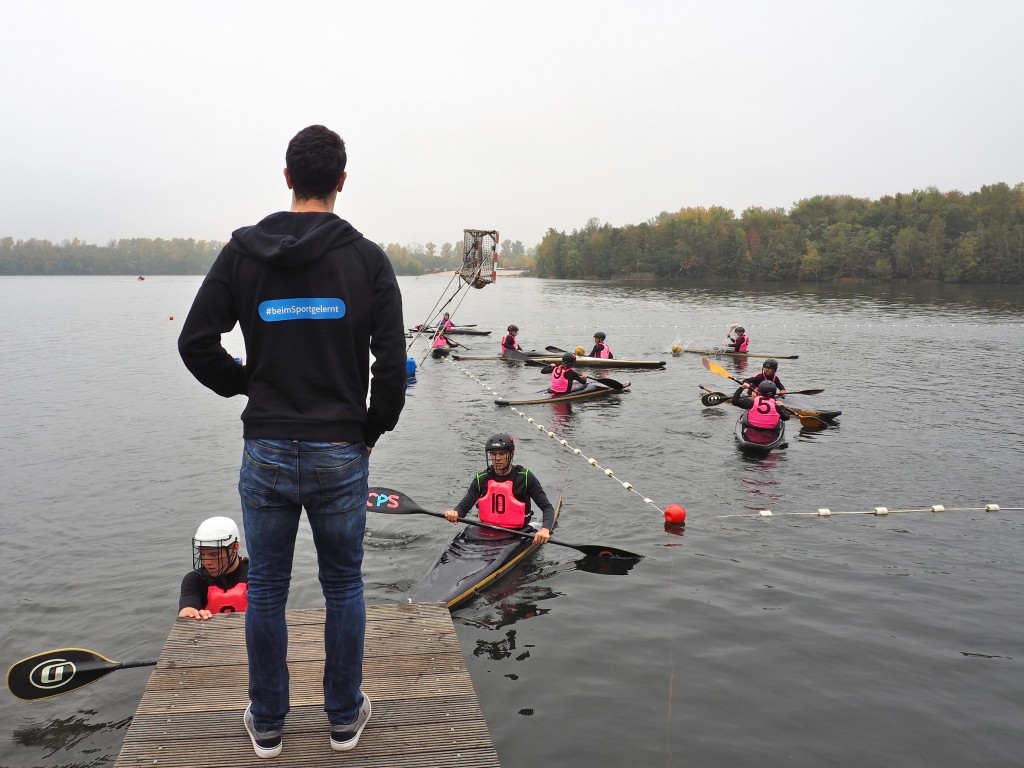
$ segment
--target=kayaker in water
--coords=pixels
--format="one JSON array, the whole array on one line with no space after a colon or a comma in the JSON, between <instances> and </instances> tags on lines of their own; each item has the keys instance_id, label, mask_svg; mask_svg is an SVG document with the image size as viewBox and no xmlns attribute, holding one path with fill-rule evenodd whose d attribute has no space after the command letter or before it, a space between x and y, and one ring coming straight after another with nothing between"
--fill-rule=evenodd
<instances>
[{"instance_id":1,"label":"kayaker in water","mask_svg":"<svg viewBox=\"0 0 1024 768\"><path fill-rule=\"evenodd\" d=\"M550 530L554 523L554 510L540 482L534 474L520 465L513 465L512 460L515 452L514 441L511 435L502 433L493 435L485 444L485 454L488 465L486 470L475 475L465 496L455 507L444 512L445 518L454 524L466 517L473 505L477 505L480 522L511 529L528 529L535 530L533 538L538 544L546 543L550 538ZM531 500L536 503L543 513L543 519L539 527L532 521Z\"/></svg>"},{"instance_id":2,"label":"kayaker in water","mask_svg":"<svg viewBox=\"0 0 1024 768\"><path fill-rule=\"evenodd\" d=\"M193 538L193 570L186 574L181 583L178 616L203 621L218 613L245 612L247 605L248 559L239 556L240 543L238 525L229 517L214 517L201 522Z\"/></svg>"},{"instance_id":3,"label":"kayaker in water","mask_svg":"<svg viewBox=\"0 0 1024 768\"><path fill-rule=\"evenodd\" d=\"M567 352L562 357L562 362L554 367L551 373L549 391L555 394L564 394L570 392L574 382L579 382L582 389L588 385L586 374L580 374L572 368L577 359L575 354Z\"/></svg>"},{"instance_id":4,"label":"kayaker in water","mask_svg":"<svg viewBox=\"0 0 1024 768\"><path fill-rule=\"evenodd\" d=\"M449 349L453 347L460 347L462 345L449 339L443 331L438 331L433 338L431 345L432 349Z\"/></svg>"},{"instance_id":5,"label":"kayaker in water","mask_svg":"<svg viewBox=\"0 0 1024 768\"><path fill-rule=\"evenodd\" d=\"M736 326L733 332L736 334L735 339L730 332L724 346L733 348L730 350L737 353L743 353L747 352L749 344L749 338L745 333L745 328L741 326Z\"/></svg>"},{"instance_id":6,"label":"kayaker in water","mask_svg":"<svg viewBox=\"0 0 1024 768\"><path fill-rule=\"evenodd\" d=\"M757 387L757 393L752 397L743 397L744 387L739 388L734 394L732 400L733 404L749 411L747 418L748 426L763 429L775 429L781 421L789 420L789 412L775 401L777 390L775 384L770 381L761 381Z\"/></svg>"},{"instance_id":7,"label":"kayaker in water","mask_svg":"<svg viewBox=\"0 0 1024 768\"><path fill-rule=\"evenodd\" d=\"M744 379L742 388L748 391L756 390L761 382L768 381L774 384L777 390L778 396L785 396L787 392L781 380L777 375L778 361L772 357L764 361L761 372L755 376Z\"/></svg>"},{"instance_id":8,"label":"kayaker in water","mask_svg":"<svg viewBox=\"0 0 1024 768\"><path fill-rule=\"evenodd\" d=\"M595 344L589 356L595 358L612 359L613 355L609 347L606 342L606 335L604 331L599 331L594 334Z\"/></svg>"},{"instance_id":9,"label":"kayaker in water","mask_svg":"<svg viewBox=\"0 0 1024 768\"><path fill-rule=\"evenodd\" d=\"M517 350L521 350L516 338L519 331L518 325L510 324L507 328L507 334L501 339L501 353L504 354L506 350L510 349Z\"/></svg>"}]
</instances>

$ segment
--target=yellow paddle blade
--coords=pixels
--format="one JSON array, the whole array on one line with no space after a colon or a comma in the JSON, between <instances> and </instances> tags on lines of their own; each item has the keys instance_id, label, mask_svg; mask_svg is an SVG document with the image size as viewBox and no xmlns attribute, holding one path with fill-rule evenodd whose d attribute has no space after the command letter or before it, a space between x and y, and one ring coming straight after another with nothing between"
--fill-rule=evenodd
<instances>
[{"instance_id":1,"label":"yellow paddle blade","mask_svg":"<svg viewBox=\"0 0 1024 768\"><path fill-rule=\"evenodd\" d=\"M707 357L702 357L701 359L702 363L706 369L714 374L730 379L734 379L725 369Z\"/></svg>"}]
</instances>

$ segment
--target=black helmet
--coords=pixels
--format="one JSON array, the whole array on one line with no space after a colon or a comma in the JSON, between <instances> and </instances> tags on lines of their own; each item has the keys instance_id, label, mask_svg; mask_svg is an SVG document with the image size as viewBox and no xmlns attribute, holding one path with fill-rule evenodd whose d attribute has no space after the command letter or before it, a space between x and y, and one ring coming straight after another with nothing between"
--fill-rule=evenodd
<instances>
[{"instance_id":1,"label":"black helmet","mask_svg":"<svg viewBox=\"0 0 1024 768\"><path fill-rule=\"evenodd\" d=\"M570 366L574 365L577 359L576 354L569 352L567 352L562 355L562 361L563 365Z\"/></svg>"},{"instance_id":2,"label":"black helmet","mask_svg":"<svg viewBox=\"0 0 1024 768\"><path fill-rule=\"evenodd\" d=\"M507 328L508 332L514 332L512 331L518 332L519 330L518 326L514 324L510 324Z\"/></svg>"},{"instance_id":3,"label":"black helmet","mask_svg":"<svg viewBox=\"0 0 1024 768\"><path fill-rule=\"evenodd\" d=\"M740 334L744 334L745 332L745 328L741 326L738 326L734 329L736 333Z\"/></svg>"},{"instance_id":4,"label":"black helmet","mask_svg":"<svg viewBox=\"0 0 1024 768\"><path fill-rule=\"evenodd\" d=\"M606 339L606 335L604 331L599 331L594 333L594 338L602 341Z\"/></svg>"},{"instance_id":5,"label":"black helmet","mask_svg":"<svg viewBox=\"0 0 1024 768\"><path fill-rule=\"evenodd\" d=\"M766 397L775 397L778 391L776 386L773 382L765 380L758 384L758 391L761 396Z\"/></svg>"},{"instance_id":6,"label":"black helmet","mask_svg":"<svg viewBox=\"0 0 1024 768\"><path fill-rule=\"evenodd\" d=\"M514 440L512 436L506 433L498 433L490 437L485 444L485 452L505 451L514 452Z\"/></svg>"},{"instance_id":7,"label":"black helmet","mask_svg":"<svg viewBox=\"0 0 1024 768\"><path fill-rule=\"evenodd\" d=\"M776 370L778 369L778 361L773 358L769 358L763 363L763 368L770 368Z\"/></svg>"}]
</instances>

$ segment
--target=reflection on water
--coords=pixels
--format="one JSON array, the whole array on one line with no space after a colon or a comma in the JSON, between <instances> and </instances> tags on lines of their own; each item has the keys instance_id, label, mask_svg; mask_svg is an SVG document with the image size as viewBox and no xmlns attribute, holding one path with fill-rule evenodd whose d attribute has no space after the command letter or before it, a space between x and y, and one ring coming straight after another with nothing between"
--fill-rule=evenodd
<instances>
[{"instance_id":1,"label":"reflection on water","mask_svg":"<svg viewBox=\"0 0 1024 768\"><path fill-rule=\"evenodd\" d=\"M47 758L58 753L73 750L88 752L81 743L100 734L126 729L131 721L131 717L115 722L92 722L88 718L96 715L96 711L80 710L79 714L85 717L72 716L64 718L55 718L39 723L14 728L12 742L22 746L40 749ZM77 763L79 767L85 764Z\"/></svg>"},{"instance_id":2,"label":"reflection on water","mask_svg":"<svg viewBox=\"0 0 1024 768\"><path fill-rule=\"evenodd\" d=\"M1006 416L1024 410L1024 390L1010 385L996 396L949 397L949 378L1003 387L1024 354L1022 287L635 285L524 279L501 281L467 300L459 320L498 330L517 320L526 347L589 345L594 330L605 330L617 356L660 356L674 337L719 344L730 321L746 326L756 350L801 355L781 362L781 379L793 388L828 387L826 393L794 405L843 411L842 429L791 430L789 449L749 458L736 448L733 406L703 407L698 386L731 391L733 383L704 369L697 354L668 357L663 371L629 371L630 393L589 402L498 408L493 397L543 388L538 370L506 361L430 361L419 371L398 427L373 448L371 483L402 489L433 510L455 504L484 462L482 443L497 431L515 435L517 459L548 488L567 491L558 533L573 541L607 541L646 556L625 578L583 571L577 556L549 546L452 616L503 766L675 765L721 766L785 760L792 768L881 763L888 754L911 766L1018 765L1023 712L1018 681L999 662L1018 657L1023 518L1004 509L1020 506L1024 437ZM1 645L12 658L75 642L143 659L157 653L166 638L196 521L211 514L236 514L241 398L222 399L198 386L176 357L175 339L201 278L130 278L0 278L0 311L5 312L4 455L6 558L0 558L0 579L19 618L5 624ZM113 762L144 682L127 674L34 708L0 696L0 767L99 766ZM368 603L400 602L452 536L451 524L421 516L382 516L370 520L364 565ZM979 500L1002 504L1001 513L905 515L896 532L890 519L859 516L820 521L791 516L823 508L977 507ZM302 524L289 607L319 609L323 605L309 526ZM403 282L408 318L423 319L448 279L427 277ZM126 604L110 580L110 537L131 537L116 553L120 572L146 574ZM26 571L40 543L62 529L61 568ZM667 525L643 498L687 507L687 529ZM759 361L719 360L737 379L760 369ZM86 700L110 722L96 724L86 712L63 720ZM957 696L936 685L959 662ZM526 740L517 712L536 711ZM770 522L749 513L765 507L776 513ZM963 657L963 650L1004 659ZM472 345L497 350L497 339Z\"/></svg>"}]
</instances>

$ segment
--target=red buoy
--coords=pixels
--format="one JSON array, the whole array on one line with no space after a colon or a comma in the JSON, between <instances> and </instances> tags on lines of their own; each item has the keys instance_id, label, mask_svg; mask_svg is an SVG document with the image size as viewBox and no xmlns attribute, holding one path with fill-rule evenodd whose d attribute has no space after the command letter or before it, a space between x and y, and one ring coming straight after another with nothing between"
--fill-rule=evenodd
<instances>
[{"instance_id":1,"label":"red buoy","mask_svg":"<svg viewBox=\"0 0 1024 768\"><path fill-rule=\"evenodd\" d=\"M671 504L664 509L664 517L666 522L678 524L686 522L686 510L681 505L675 504Z\"/></svg>"}]
</instances>

